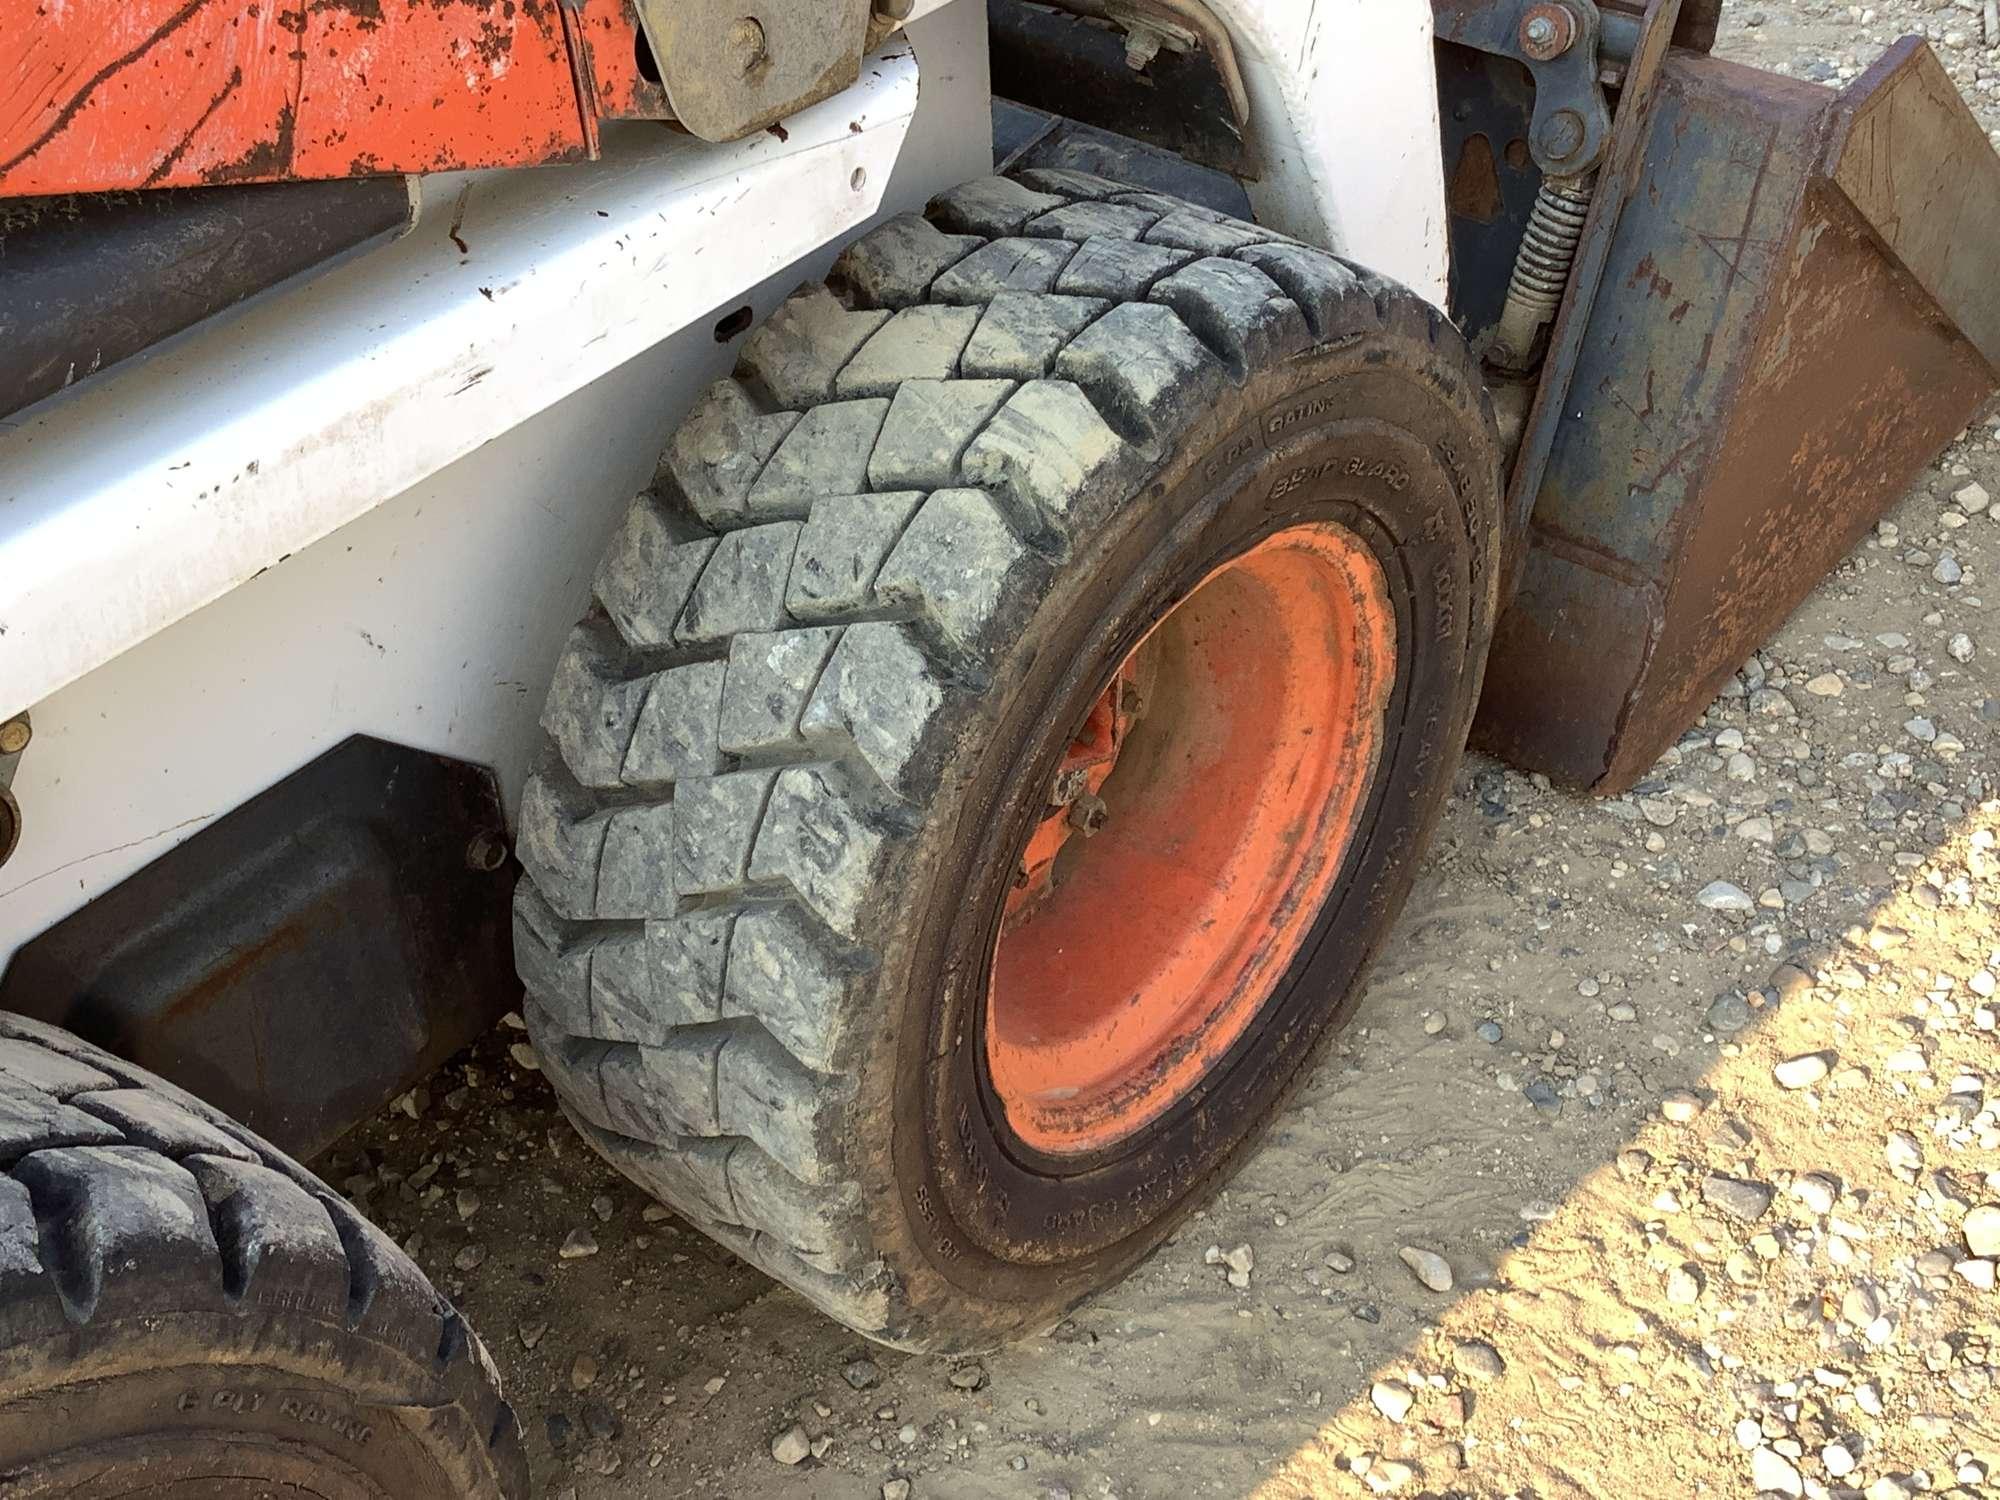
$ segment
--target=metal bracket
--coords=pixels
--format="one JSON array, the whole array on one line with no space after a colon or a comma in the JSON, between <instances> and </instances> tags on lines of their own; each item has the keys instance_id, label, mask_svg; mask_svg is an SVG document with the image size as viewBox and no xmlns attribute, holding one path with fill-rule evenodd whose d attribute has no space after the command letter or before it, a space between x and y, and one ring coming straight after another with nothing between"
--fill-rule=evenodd
<instances>
[{"instance_id":1,"label":"metal bracket","mask_svg":"<svg viewBox=\"0 0 2000 1500\"><path fill-rule=\"evenodd\" d=\"M21 815L18 803L12 794L11 787L20 758L32 739L32 728L28 714L24 712L0 722L0 865L4 865L18 846L21 829Z\"/></svg>"},{"instance_id":2,"label":"metal bracket","mask_svg":"<svg viewBox=\"0 0 2000 1500\"><path fill-rule=\"evenodd\" d=\"M1610 252L1612 240L1625 205L1637 188L1655 93L1683 0L1649 0L1622 94L1615 147L1601 177L1586 220L1565 299L1551 331L1547 357L1510 478L1507 505L1510 535L1524 536L1541 486Z\"/></svg>"},{"instance_id":3,"label":"metal bracket","mask_svg":"<svg viewBox=\"0 0 2000 1500\"><path fill-rule=\"evenodd\" d=\"M1599 165L1608 148L1612 123L1599 73L1602 18L1593 0L1434 0L1437 39L1517 60L1530 70L1536 88L1529 146L1536 165L1547 177L1564 178L1582 175Z\"/></svg>"},{"instance_id":4,"label":"metal bracket","mask_svg":"<svg viewBox=\"0 0 2000 1500\"><path fill-rule=\"evenodd\" d=\"M666 0L635 0L640 23L676 119L694 135L713 142L736 140L845 88L856 80L869 33L870 0Z\"/></svg>"}]
</instances>

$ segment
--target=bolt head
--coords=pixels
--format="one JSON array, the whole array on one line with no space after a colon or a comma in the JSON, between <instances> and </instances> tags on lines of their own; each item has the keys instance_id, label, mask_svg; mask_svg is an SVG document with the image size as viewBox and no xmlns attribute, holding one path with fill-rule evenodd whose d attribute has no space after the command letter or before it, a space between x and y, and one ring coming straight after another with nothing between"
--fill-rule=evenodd
<instances>
[{"instance_id":1,"label":"bolt head","mask_svg":"<svg viewBox=\"0 0 2000 1500\"><path fill-rule=\"evenodd\" d=\"M1102 799L1092 794L1085 793L1070 807L1069 818L1070 825L1088 837L1100 831L1108 821L1109 809Z\"/></svg>"},{"instance_id":2,"label":"bolt head","mask_svg":"<svg viewBox=\"0 0 2000 1500\"><path fill-rule=\"evenodd\" d=\"M1573 110L1563 109L1550 116L1539 132L1540 144L1550 157L1558 161L1564 160L1576 154L1583 144L1586 127L1582 116Z\"/></svg>"},{"instance_id":3,"label":"bolt head","mask_svg":"<svg viewBox=\"0 0 2000 1500\"><path fill-rule=\"evenodd\" d=\"M1579 27L1575 13L1557 0L1547 0L1531 9L1521 25L1519 35L1522 49L1531 60L1550 61L1567 53L1577 40Z\"/></svg>"},{"instance_id":4,"label":"bolt head","mask_svg":"<svg viewBox=\"0 0 2000 1500\"><path fill-rule=\"evenodd\" d=\"M474 836L469 842L466 853L467 868L484 873L489 873L499 870L506 864L509 852L504 837L491 833L482 832Z\"/></svg>"},{"instance_id":5,"label":"bolt head","mask_svg":"<svg viewBox=\"0 0 2000 1500\"><path fill-rule=\"evenodd\" d=\"M14 719L0 725L0 754L19 754L28 744L32 736L30 725L23 719Z\"/></svg>"},{"instance_id":6,"label":"bolt head","mask_svg":"<svg viewBox=\"0 0 2000 1500\"><path fill-rule=\"evenodd\" d=\"M746 75L766 57L767 41L763 27L754 17L744 16L732 24L727 37L728 46L740 73Z\"/></svg>"}]
</instances>

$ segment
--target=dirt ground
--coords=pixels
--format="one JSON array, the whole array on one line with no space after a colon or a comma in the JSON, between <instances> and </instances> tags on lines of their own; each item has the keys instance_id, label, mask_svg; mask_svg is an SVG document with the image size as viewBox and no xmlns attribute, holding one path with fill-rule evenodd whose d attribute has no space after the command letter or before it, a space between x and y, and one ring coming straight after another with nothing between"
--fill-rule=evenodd
<instances>
[{"instance_id":1,"label":"dirt ground","mask_svg":"<svg viewBox=\"0 0 2000 1500\"><path fill-rule=\"evenodd\" d=\"M1635 795L1599 805L1563 796L1491 762L1468 761L1420 885L1355 1023L1242 1176L1131 1278L1042 1339L963 1365L874 1351L675 1220L601 1165L569 1131L514 1031L496 1033L321 1164L418 1255L487 1337L527 1429L540 1495L591 1500L646 1496L1241 1500L1377 1493L1483 1496L1984 1494L2000 1461L2000 1303L1981 1205L2000 1203L2000 1032L2000 634L1980 595L2000 577L2000 411L1977 423L1765 649ZM2000 127L2000 51L1983 48L1977 4L1841 5L1736 3L1723 47L1730 56L1837 83L1906 30L1928 30L1990 129ZM1443 1257L1451 1289L1431 1290L1401 1257L1406 1248ZM1248 1287L1231 1287L1217 1255L1248 1246ZM797 1423L811 1455L786 1466L771 1447Z\"/></svg>"}]
</instances>

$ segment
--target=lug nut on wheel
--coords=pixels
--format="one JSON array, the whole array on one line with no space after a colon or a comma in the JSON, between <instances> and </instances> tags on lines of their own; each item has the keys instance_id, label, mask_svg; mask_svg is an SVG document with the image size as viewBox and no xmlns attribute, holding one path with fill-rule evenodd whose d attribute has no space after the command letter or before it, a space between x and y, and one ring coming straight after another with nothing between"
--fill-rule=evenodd
<instances>
[{"instance_id":1,"label":"lug nut on wheel","mask_svg":"<svg viewBox=\"0 0 2000 1500\"><path fill-rule=\"evenodd\" d=\"M1070 806L1069 821L1072 827L1087 837L1101 830L1108 821L1109 809L1102 798L1086 792L1075 800Z\"/></svg>"}]
</instances>

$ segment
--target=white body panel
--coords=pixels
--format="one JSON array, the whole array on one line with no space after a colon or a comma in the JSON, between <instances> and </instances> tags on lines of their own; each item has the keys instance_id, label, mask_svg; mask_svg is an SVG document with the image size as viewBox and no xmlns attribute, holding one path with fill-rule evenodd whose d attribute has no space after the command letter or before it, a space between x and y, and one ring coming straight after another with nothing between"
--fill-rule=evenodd
<instances>
[{"instance_id":1,"label":"white body panel","mask_svg":"<svg viewBox=\"0 0 2000 1500\"><path fill-rule=\"evenodd\" d=\"M0 956L349 735L362 732L496 768L511 806L536 743L540 698L607 538L695 394L735 359L713 334L717 319L748 303L760 320L875 216L918 208L933 194L991 168L983 8L961 2L923 20L869 63L860 86L787 122L787 133L717 148L643 124L606 138L606 160L579 166L455 177L428 185L425 217L406 240L212 324L33 409L0 442L0 697L7 713L32 705L34 737L13 782L25 825L20 848L0 872Z\"/></svg>"},{"instance_id":2,"label":"white body panel","mask_svg":"<svg viewBox=\"0 0 2000 1500\"><path fill-rule=\"evenodd\" d=\"M33 702L450 464L871 216L906 138L917 99L917 68L907 46L895 46L847 93L799 115L783 144L767 133L721 148L640 123L605 132L603 160L578 167L433 176L424 184L418 228L406 238L33 411L0 449L0 492L13 498L0 552L0 676L13 709ZM102 591L107 579L144 581L131 591Z\"/></svg>"},{"instance_id":3,"label":"white body panel","mask_svg":"<svg viewBox=\"0 0 2000 1500\"><path fill-rule=\"evenodd\" d=\"M1337 250L1395 278L1441 307L1447 299L1448 247L1434 55L1434 16L1427 0L1209 0L1235 38L1251 106L1253 136L1264 171L1248 189L1260 222Z\"/></svg>"},{"instance_id":4,"label":"white body panel","mask_svg":"<svg viewBox=\"0 0 2000 1500\"><path fill-rule=\"evenodd\" d=\"M535 723L544 686L607 536L696 392L734 359L712 334L716 319L747 303L760 319L874 216L917 208L932 194L991 168L983 5L927 3L850 91L787 122L787 134L716 148L645 125L606 135L606 160L591 165L429 180L420 227L406 240L269 298L46 402L0 432L0 714L32 708L36 734L13 783L26 824L20 850L0 871L0 966L19 944L352 733L363 732L496 768L510 806L540 735ZM1254 192L1260 215L1284 230L1328 242L1442 301L1446 251L1427 0L1214 0L1236 34L1268 173Z\"/></svg>"}]
</instances>

